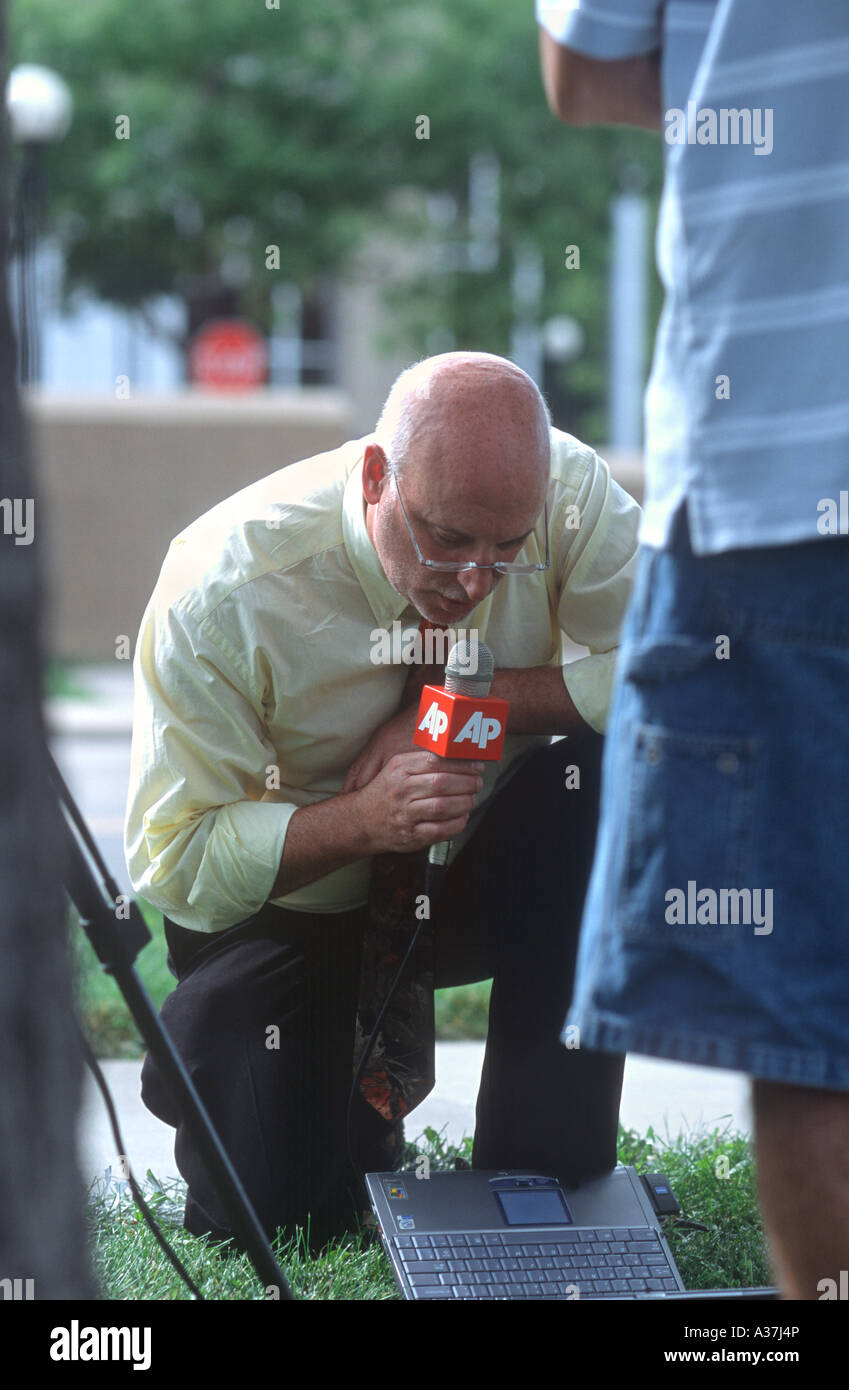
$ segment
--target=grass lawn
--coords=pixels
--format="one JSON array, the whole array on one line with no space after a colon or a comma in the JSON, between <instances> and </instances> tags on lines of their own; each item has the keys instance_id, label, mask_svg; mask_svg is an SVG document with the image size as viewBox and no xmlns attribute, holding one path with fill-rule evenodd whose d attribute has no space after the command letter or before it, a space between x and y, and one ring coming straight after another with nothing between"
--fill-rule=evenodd
<instances>
[{"instance_id":1,"label":"grass lawn","mask_svg":"<svg viewBox=\"0 0 849 1390\"><path fill-rule=\"evenodd\" d=\"M42 679L43 695L48 698L62 697L68 699L88 700L92 698L91 692L78 677L76 673L79 664L60 661L54 657L45 662Z\"/></svg>"},{"instance_id":2,"label":"grass lawn","mask_svg":"<svg viewBox=\"0 0 849 1390\"><path fill-rule=\"evenodd\" d=\"M708 1232L694 1231L665 1222L664 1229L687 1288L760 1286L772 1283L756 1201L753 1162L746 1138L716 1130L689 1135L667 1145L649 1130L645 1136L619 1129L619 1159L645 1172L661 1166L671 1183L686 1218L704 1223ZM190 1294L165 1258L134 1205L126 1182L111 1180L94 1184L88 1201L92 1256L104 1299L191 1299ZM316 1256L309 1256L302 1233L276 1246L277 1256L298 1298L323 1300L392 1299L400 1298L375 1233L364 1230L331 1244ZM160 1183L149 1173L144 1192L163 1230L206 1299L263 1300L276 1295L261 1287L246 1256L233 1255L187 1234L180 1225L186 1186L179 1182ZM451 1168L456 1155L471 1158L471 1140L467 1137L459 1149L446 1145L433 1130L426 1130L407 1151L405 1167L412 1168L419 1152L428 1155L432 1170Z\"/></svg>"}]
</instances>

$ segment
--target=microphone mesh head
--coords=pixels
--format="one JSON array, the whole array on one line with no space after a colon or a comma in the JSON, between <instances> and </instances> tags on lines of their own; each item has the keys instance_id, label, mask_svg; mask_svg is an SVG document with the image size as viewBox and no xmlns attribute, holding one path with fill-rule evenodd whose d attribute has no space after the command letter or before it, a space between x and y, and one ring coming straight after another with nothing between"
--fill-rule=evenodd
<instances>
[{"instance_id":1,"label":"microphone mesh head","mask_svg":"<svg viewBox=\"0 0 849 1390\"><path fill-rule=\"evenodd\" d=\"M467 639L462 639L453 646L449 653L445 671L445 689L450 693L481 697L486 697L489 693L494 673L494 659L490 650L485 644Z\"/></svg>"}]
</instances>

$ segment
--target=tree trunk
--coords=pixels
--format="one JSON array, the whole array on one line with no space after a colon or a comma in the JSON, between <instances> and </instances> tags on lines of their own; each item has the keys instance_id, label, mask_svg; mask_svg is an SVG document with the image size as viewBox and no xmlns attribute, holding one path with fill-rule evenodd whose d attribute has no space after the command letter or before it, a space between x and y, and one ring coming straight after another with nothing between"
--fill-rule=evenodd
<instances>
[{"instance_id":1,"label":"tree trunk","mask_svg":"<svg viewBox=\"0 0 849 1390\"><path fill-rule=\"evenodd\" d=\"M8 175L0 177L0 1113L0 1280L31 1280L35 1299L96 1298L88 1257L84 1218L84 1196L76 1159L75 1133L83 1067L72 1016L66 904L60 878L59 815L47 773L45 735L41 710L41 569L45 535L27 464L25 439L15 381L16 351L11 329L7 296ZM29 499L33 499L33 535L14 523L16 499L25 519ZM0 76L6 77L5 11L0 0ZM6 120L0 121L0 170L8 171ZM12 1289L0 1285L0 1293L13 1297Z\"/></svg>"}]
</instances>

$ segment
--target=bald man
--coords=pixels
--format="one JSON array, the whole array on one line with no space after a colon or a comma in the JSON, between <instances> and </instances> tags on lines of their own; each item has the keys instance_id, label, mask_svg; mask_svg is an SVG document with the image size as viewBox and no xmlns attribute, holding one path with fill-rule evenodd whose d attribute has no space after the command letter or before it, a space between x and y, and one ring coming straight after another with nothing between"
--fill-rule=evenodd
<instances>
[{"instance_id":1,"label":"bald man","mask_svg":"<svg viewBox=\"0 0 849 1390\"><path fill-rule=\"evenodd\" d=\"M221 503L175 538L142 622L135 657L136 700L125 853L135 890L163 911L175 988L162 1013L268 1233L308 1223L313 1248L350 1225L364 1198L346 1159L345 1124L373 860L453 841L434 919L436 987L493 978L487 1047L478 1102L473 1161L476 1168L539 1167L573 1186L614 1166L623 1059L560 1043L595 836L601 750L619 633L632 582L639 511L591 448L555 429L535 384L511 362L487 354L451 353L417 363L395 382L373 435L281 470ZM488 644L497 662L492 691L511 703L504 755L499 765L442 760L413 746L422 644L416 641L421 619ZM227 1237L228 1218L150 1058L143 1069L143 1100L176 1131L176 1161L188 1184L185 1228ZM359 1157L365 1169L396 1166L404 1134L356 1094L354 1120ZM563 665L562 631L590 653Z\"/></svg>"}]
</instances>

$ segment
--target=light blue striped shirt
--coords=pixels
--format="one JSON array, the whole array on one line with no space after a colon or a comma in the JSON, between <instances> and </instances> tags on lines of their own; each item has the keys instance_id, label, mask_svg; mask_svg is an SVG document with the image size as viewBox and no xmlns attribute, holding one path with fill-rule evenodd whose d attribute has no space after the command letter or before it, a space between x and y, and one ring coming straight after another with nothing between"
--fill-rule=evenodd
<instances>
[{"instance_id":1,"label":"light blue striped shirt","mask_svg":"<svg viewBox=\"0 0 849 1390\"><path fill-rule=\"evenodd\" d=\"M713 4L650 0L538 0L538 21L561 43L594 58L622 58L661 49L666 175L657 233L658 267L667 293L646 400L646 498L639 540L658 547L667 544L674 510L686 498L693 549L699 554L804 541L822 536L823 503L849 488L849 6L845 0L810 0L804 5L762 0L718 0Z\"/></svg>"}]
</instances>

